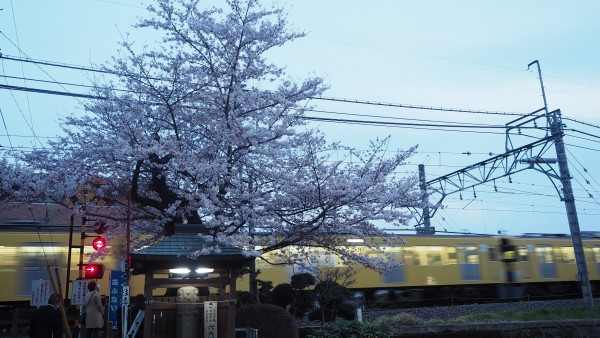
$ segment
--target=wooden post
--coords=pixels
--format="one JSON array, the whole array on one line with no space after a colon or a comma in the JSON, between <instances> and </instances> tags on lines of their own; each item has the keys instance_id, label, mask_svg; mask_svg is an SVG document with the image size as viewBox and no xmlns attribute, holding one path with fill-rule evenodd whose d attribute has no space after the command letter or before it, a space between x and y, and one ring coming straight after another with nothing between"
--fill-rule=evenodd
<instances>
[{"instance_id":1,"label":"wooden post","mask_svg":"<svg viewBox=\"0 0 600 338\"><path fill-rule=\"evenodd\" d=\"M19 337L18 331L19 327L18 323L19 319L19 308L15 306L15 310L13 314L13 318L12 331L11 338L15 338Z\"/></svg>"},{"instance_id":2,"label":"wooden post","mask_svg":"<svg viewBox=\"0 0 600 338\"><path fill-rule=\"evenodd\" d=\"M235 302L236 294L236 272L234 268L229 268L230 285L229 286L229 295L227 305L228 303L228 333L229 333L228 337L233 338L235 337L235 318L236 306Z\"/></svg>"},{"instance_id":3,"label":"wooden post","mask_svg":"<svg viewBox=\"0 0 600 338\"><path fill-rule=\"evenodd\" d=\"M152 324L153 318L152 304L153 284L153 280L154 274L152 269L148 267L145 274L145 287L144 292L146 303L144 308L145 312L144 317L144 338L148 338L152 337Z\"/></svg>"}]
</instances>

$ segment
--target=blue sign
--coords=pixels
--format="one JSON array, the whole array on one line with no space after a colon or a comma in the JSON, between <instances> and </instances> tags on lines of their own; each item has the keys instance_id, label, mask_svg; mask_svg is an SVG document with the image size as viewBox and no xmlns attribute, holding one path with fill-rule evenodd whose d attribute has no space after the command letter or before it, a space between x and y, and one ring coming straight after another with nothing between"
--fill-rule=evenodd
<instances>
[{"instance_id":1,"label":"blue sign","mask_svg":"<svg viewBox=\"0 0 600 338\"><path fill-rule=\"evenodd\" d=\"M112 322L112 328L113 330L117 329L119 317L118 311L121 306L122 294L122 290L124 286L124 273L119 270L111 270L110 277L110 290L109 303L108 320Z\"/></svg>"}]
</instances>

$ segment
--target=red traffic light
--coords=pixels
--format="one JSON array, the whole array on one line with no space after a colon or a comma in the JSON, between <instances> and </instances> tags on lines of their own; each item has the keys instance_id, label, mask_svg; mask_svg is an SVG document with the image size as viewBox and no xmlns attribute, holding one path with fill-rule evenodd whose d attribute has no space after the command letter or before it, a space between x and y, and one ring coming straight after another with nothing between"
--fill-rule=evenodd
<instances>
[{"instance_id":1,"label":"red traffic light","mask_svg":"<svg viewBox=\"0 0 600 338\"><path fill-rule=\"evenodd\" d=\"M92 242L92 247L96 250L98 251L104 249L106 245L106 240L102 237L95 237Z\"/></svg>"},{"instance_id":2,"label":"red traffic light","mask_svg":"<svg viewBox=\"0 0 600 338\"><path fill-rule=\"evenodd\" d=\"M88 279L101 279L103 276L104 272L104 268L103 264L90 263L85 265L85 278Z\"/></svg>"}]
</instances>

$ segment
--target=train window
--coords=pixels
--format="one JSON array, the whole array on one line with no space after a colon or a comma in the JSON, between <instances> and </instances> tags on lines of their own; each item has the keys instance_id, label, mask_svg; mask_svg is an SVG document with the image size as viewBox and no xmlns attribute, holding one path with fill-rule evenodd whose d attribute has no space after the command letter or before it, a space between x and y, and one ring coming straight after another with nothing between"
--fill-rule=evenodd
<instances>
[{"instance_id":1,"label":"train window","mask_svg":"<svg viewBox=\"0 0 600 338\"><path fill-rule=\"evenodd\" d=\"M458 262L456 248L452 247L446 247L447 256L448 262L447 260L447 264L457 264Z\"/></svg>"},{"instance_id":2,"label":"train window","mask_svg":"<svg viewBox=\"0 0 600 338\"><path fill-rule=\"evenodd\" d=\"M528 251L526 246L518 246L517 249L518 255L518 259L516 260L524 262L528 261Z\"/></svg>"},{"instance_id":3,"label":"train window","mask_svg":"<svg viewBox=\"0 0 600 338\"><path fill-rule=\"evenodd\" d=\"M35 269L40 268L44 268L48 265L65 267L67 259L67 248L62 246L60 243L55 243L43 242L41 243L21 243L18 249L18 254L20 261L19 263L22 268L26 269L33 268Z\"/></svg>"},{"instance_id":4,"label":"train window","mask_svg":"<svg viewBox=\"0 0 600 338\"><path fill-rule=\"evenodd\" d=\"M414 264L413 261L413 250L411 249L406 249L405 247L404 252L404 264L407 265Z\"/></svg>"},{"instance_id":5,"label":"train window","mask_svg":"<svg viewBox=\"0 0 600 338\"><path fill-rule=\"evenodd\" d=\"M17 259L16 248L14 247L10 247L0 246L0 271L11 271L16 269L18 265Z\"/></svg>"},{"instance_id":6,"label":"train window","mask_svg":"<svg viewBox=\"0 0 600 338\"><path fill-rule=\"evenodd\" d=\"M554 259L552 247L547 245L539 245L535 247L535 252L539 263L554 263Z\"/></svg>"},{"instance_id":7,"label":"train window","mask_svg":"<svg viewBox=\"0 0 600 338\"><path fill-rule=\"evenodd\" d=\"M442 265L441 251L441 247L431 247L433 248L428 248L427 255L426 253L427 259L427 265Z\"/></svg>"},{"instance_id":8,"label":"train window","mask_svg":"<svg viewBox=\"0 0 600 338\"><path fill-rule=\"evenodd\" d=\"M387 253L394 261L395 262L399 264L405 264L405 261L403 253L403 249L398 247L390 247L392 248L388 248Z\"/></svg>"},{"instance_id":9,"label":"train window","mask_svg":"<svg viewBox=\"0 0 600 338\"><path fill-rule=\"evenodd\" d=\"M442 247L436 246L420 246L414 247L415 251L413 255L413 261L415 265L431 266L442 265Z\"/></svg>"},{"instance_id":10,"label":"train window","mask_svg":"<svg viewBox=\"0 0 600 338\"><path fill-rule=\"evenodd\" d=\"M574 251L572 247L561 247L555 249L555 254L557 258L558 261L564 263L575 263L575 256Z\"/></svg>"},{"instance_id":11,"label":"train window","mask_svg":"<svg viewBox=\"0 0 600 338\"><path fill-rule=\"evenodd\" d=\"M461 246L457 246L458 257L460 265L461 264L479 264L479 254L478 247L475 245L459 245Z\"/></svg>"},{"instance_id":12,"label":"train window","mask_svg":"<svg viewBox=\"0 0 600 338\"><path fill-rule=\"evenodd\" d=\"M592 251L594 259L597 263L600 263L600 246L596 246L592 248Z\"/></svg>"},{"instance_id":13,"label":"train window","mask_svg":"<svg viewBox=\"0 0 600 338\"><path fill-rule=\"evenodd\" d=\"M404 257L406 264L412 264L417 266L422 265L422 261L420 257L420 252L418 248L417 247L413 247L410 249L404 249Z\"/></svg>"}]
</instances>

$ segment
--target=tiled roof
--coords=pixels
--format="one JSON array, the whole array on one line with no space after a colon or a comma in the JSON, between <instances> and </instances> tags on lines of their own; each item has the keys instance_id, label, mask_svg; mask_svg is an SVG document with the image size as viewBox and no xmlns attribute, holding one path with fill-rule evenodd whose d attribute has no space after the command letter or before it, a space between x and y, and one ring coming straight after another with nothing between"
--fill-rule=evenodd
<instances>
[{"instance_id":1,"label":"tiled roof","mask_svg":"<svg viewBox=\"0 0 600 338\"><path fill-rule=\"evenodd\" d=\"M158 267L167 262L171 263L184 261L209 262L220 265L237 265L244 264L248 259L242 253L241 249L235 247L219 245L220 251L198 256L195 258L188 256L196 250L200 250L208 244L202 241L197 235L205 228L194 225L176 225L174 234L161 240L154 244L136 251L131 254L134 267L140 268L146 265L150 265Z\"/></svg>"}]
</instances>

